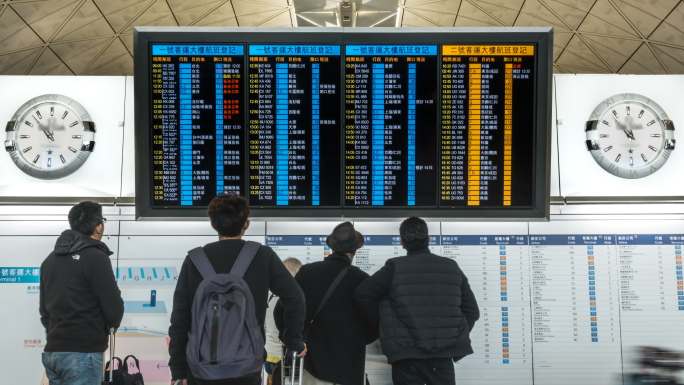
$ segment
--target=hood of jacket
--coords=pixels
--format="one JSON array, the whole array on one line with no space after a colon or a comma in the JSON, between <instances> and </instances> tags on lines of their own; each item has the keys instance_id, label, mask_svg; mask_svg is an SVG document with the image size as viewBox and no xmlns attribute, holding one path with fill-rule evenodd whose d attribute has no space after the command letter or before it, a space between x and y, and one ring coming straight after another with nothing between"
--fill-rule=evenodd
<instances>
[{"instance_id":1,"label":"hood of jacket","mask_svg":"<svg viewBox=\"0 0 684 385\"><path fill-rule=\"evenodd\" d=\"M70 256L88 248L96 248L105 253L109 256L113 254L103 242L90 238L78 232L71 230L65 230L58 238L55 245L54 251L56 256Z\"/></svg>"}]
</instances>

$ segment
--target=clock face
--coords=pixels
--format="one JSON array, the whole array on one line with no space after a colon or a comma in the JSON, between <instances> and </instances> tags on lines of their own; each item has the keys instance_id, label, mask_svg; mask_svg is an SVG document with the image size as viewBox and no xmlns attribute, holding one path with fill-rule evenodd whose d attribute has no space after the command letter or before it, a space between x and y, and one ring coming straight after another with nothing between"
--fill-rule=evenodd
<instances>
[{"instance_id":1,"label":"clock face","mask_svg":"<svg viewBox=\"0 0 684 385\"><path fill-rule=\"evenodd\" d=\"M43 95L30 100L19 108L6 128L7 136L5 146L17 166L26 173L32 176L43 179L54 179L63 177L72 173L82 166L94 148L95 126L86 110L76 101L62 95Z\"/></svg>"},{"instance_id":2,"label":"clock face","mask_svg":"<svg viewBox=\"0 0 684 385\"><path fill-rule=\"evenodd\" d=\"M674 125L665 112L657 103L642 95L625 93L613 96L605 100L596 107L586 124L586 145L596 162L605 170L619 177L632 179L641 178L652 174L658 170L664 165L675 148Z\"/></svg>"}]
</instances>

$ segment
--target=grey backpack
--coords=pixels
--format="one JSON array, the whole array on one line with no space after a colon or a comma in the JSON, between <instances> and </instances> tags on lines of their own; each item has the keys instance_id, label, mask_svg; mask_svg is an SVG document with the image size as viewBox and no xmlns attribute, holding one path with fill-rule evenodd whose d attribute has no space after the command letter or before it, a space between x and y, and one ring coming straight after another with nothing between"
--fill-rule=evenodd
<instances>
[{"instance_id":1,"label":"grey backpack","mask_svg":"<svg viewBox=\"0 0 684 385\"><path fill-rule=\"evenodd\" d=\"M205 380L216 380L237 378L260 372L264 357L264 338L256 318L253 295L243 277L260 247L259 243L246 241L229 274L216 274L203 248L195 248L189 252L189 257L201 274L203 279L195 293L192 305L192 320L186 352L188 365L194 377Z\"/></svg>"}]
</instances>

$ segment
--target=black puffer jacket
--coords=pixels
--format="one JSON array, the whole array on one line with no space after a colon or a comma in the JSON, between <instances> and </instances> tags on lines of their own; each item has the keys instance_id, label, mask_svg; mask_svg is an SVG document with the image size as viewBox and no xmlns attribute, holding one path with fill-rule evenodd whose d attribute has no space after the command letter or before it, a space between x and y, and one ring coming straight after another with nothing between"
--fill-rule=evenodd
<instances>
[{"instance_id":1,"label":"black puffer jacket","mask_svg":"<svg viewBox=\"0 0 684 385\"><path fill-rule=\"evenodd\" d=\"M411 252L406 256L388 260L383 268L357 288L356 299L365 309L371 319L379 315L380 329L380 338L384 352L391 363L406 359L452 358L456 360L473 353L469 336L470 331L479 317L479 309L466 277L455 261L432 254L427 249Z\"/></svg>"}]
</instances>

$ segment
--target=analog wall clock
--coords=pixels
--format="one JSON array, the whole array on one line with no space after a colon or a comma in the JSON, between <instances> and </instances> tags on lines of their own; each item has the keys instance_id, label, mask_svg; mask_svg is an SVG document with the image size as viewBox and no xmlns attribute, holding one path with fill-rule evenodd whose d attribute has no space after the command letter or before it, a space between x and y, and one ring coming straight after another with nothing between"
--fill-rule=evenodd
<instances>
[{"instance_id":1,"label":"analog wall clock","mask_svg":"<svg viewBox=\"0 0 684 385\"><path fill-rule=\"evenodd\" d=\"M586 123L586 145L596 162L606 171L619 177L631 179L642 178L652 174L659 170L667 161L675 147L674 125L665 112L656 102L640 94L628 93L622 93L610 97L597 105Z\"/></svg>"},{"instance_id":2,"label":"analog wall clock","mask_svg":"<svg viewBox=\"0 0 684 385\"><path fill-rule=\"evenodd\" d=\"M95 143L95 125L87 111L76 101L66 96L55 94L47 94L33 98L22 105L7 124L5 147L17 167L27 174L40 179L55 179L67 176L81 167L94 149Z\"/></svg>"}]
</instances>

